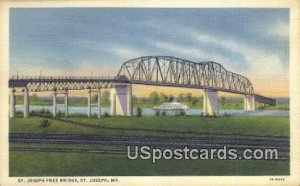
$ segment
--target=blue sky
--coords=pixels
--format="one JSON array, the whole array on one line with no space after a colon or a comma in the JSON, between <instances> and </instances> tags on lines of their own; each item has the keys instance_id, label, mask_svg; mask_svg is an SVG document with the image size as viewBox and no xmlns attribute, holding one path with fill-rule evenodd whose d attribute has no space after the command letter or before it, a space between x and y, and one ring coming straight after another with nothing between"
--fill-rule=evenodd
<instances>
[{"instance_id":1,"label":"blue sky","mask_svg":"<svg viewBox=\"0 0 300 186\"><path fill-rule=\"evenodd\" d=\"M15 75L17 70L24 75L38 75L41 69L43 75L90 75L92 71L94 75L110 75L117 72L123 62L127 60L145 55L168 55L199 62L207 60L220 63L229 70L248 76L288 76L289 48L289 9L168 9L84 8L36 8L32 9L14 8L10 10L10 72Z\"/></svg>"}]
</instances>

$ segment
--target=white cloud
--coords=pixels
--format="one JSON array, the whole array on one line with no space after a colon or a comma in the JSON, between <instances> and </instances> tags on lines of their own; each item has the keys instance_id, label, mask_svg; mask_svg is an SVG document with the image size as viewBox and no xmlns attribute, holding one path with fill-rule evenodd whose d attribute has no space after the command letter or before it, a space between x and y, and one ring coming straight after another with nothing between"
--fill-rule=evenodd
<instances>
[{"instance_id":1,"label":"white cloud","mask_svg":"<svg viewBox=\"0 0 300 186\"><path fill-rule=\"evenodd\" d=\"M252 27L249 27L250 30L249 31L253 33L257 34L263 37L267 37L274 40L282 40L287 41L289 38L289 22L288 22L278 19L279 20L275 20L269 23L257 25Z\"/></svg>"},{"instance_id":2,"label":"white cloud","mask_svg":"<svg viewBox=\"0 0 300 186\"><path fill-rule=\"evenodd\" d=\"M198 44L192 47L185 45L180 45L172 42L158 41L147 41L151 44L160 49L164 49L176 54L185 56L189 58L193 57L202 60L215 61L224 65L228 70L238 72L245 75L286 75L286 69L283 64L284 64L281 60L279 54L272 52L267 51L263 48L259 46L254 46L250 45L246 42L225 38L218 35L204 33L198 30L191 29L187 29L175 28L172 27L168 30L178 34L177 35L190 37L191 40L196 40ZM277 26L270 27L270 31L266 31L262 29L256 29L261 32L263 31L265 36L267 32L269 36L284 38L288 38L288 25L283 22L278 22ZM203 44L207 46L215 46L219 47L223 49L222 51L228 52L229 55L223 55L219 52L215 50L209 51L203 49ZM161 32L165 32L165 30L161 28L159 31ZM243 68L243 65L237 65L238 64L244 63L245 68ZM239 59L245 61L237 61Z\"/></svg>"},{"instance_id":3,"label":"white cloud","mask_svg":"<svg viewBox=\"0 0 300 186\"><path fill-rule=\"evenodd\" d=\"M275 75L284 74L285 70L279 57L277 54L264 51L261 47L254 47L249 45L245 43L239 42L232 40L220 38L219 37L201 33L193 32L188 32L191 33L191 37L195 38L200 43L204 43L221 47L233 53L238 54L244 57L245 61L244 61L251 69L245 69L245 73L253 75Z\"/></svg>"},{"instance_id":4,"label":"white cloud","mask_svg":"<svg viewBox=\"0 0 300 186\"><path fill-rule=\"evenodd\" d=\"M198 61L217 61L223 64L226 63L227 65L228 61L228 60L217 54L204 51L197 47L198 48L194 47L183 46L176 44L168 42L151 42L155 47L166 50L173 52L171 53L176 53L183 56L196 58L200 60Z\"/></svg>"},{"instance_id":5,"label":"white cloud","mask_svg":"<svg viewBox=\"0 0 300 186\"><path fill-rule=\"evenodd\" d=\"M228 40L223 40L215 38L209 35L199 34L196 37L199 42L216 45L234 53L239 54L244 57L245 61L243 62L246 63L247 68L239 69L235 63L226 57L220 55L214 51L208 52L203 50L199 47L195 47L183 46L176 44L168 42L156 41L152 41L151 44L160 49L167 50L173 53L187 57L193 56L193 58L197 58L200 61L214 61L219 63L223 65L227 70L240 73L246 75L278 75L283 74L285 69L281 62L279 57L275 54L265 52L258 49L253 48L243 43L239 43Z\"/></svg>"},{"instance_id":6,"label":"white cloud","mask_svg":"<svg viewBox=\"0 0 300 186\"><path fill-rule=\"evenodd\" d=\"M129 48L118 47L114 48L113 46L112 51L116 56L117 56L124 59L131 59L139 57L142 55L142 52L139 51L135 49Z\"/></svg>"},{"instance_id":7,"label":"white cloud","mask_svg":"<svg viewBox=\"0 0 300 186\"><path fill-rule=\"evenodd\" d=\"M274 26L269 27L269 30L267 31L268 35L275 37L277 37L281 39L287 40L289 37L289 25L286 23L278 21Z\"/></svg>"}]
</instances>

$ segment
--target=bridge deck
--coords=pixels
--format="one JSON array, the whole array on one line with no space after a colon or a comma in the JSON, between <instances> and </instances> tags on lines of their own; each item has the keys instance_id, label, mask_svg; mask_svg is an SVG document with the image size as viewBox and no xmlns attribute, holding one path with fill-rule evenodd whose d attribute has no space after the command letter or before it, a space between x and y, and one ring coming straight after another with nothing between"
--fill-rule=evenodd
<instances>
[{"instance_id":1,"label":"bridge deck","mask_svg":"<svg viewBox=\"0 0 300 186\"><path fill-rule=\"evenodd\" d=\"M275 106L276 104L276 100L271 98L265 97L257 94L253 95L255 96L255 101L257 102L266 104Z\"/></svg>"},{"instance_id":2,"label":"bridge deck","mask_svg":"<svg viewBox=\"0 0 300 186\"><path fill-rule=\"evenodd\" d=\"M20 88L25 87L29 84L42 84L65 83L95 83L93 82L102 83L123 83L149 85L157 86L161 86L178 87L183 88L204 89L208 89L238 94L249 95L254 95L250 93L225 89L206 86L187 84L183 84L160 82L131 80L126 79L128 78L116 77L97 77L93 76L89 77L71 76L36 76L18 77L14 76L9 79L9 88ZM255 101L266 104L272 105L276 105L276 99L268 98L254 93ZM50 89L46 89L42 91L46 91Z\"/></svg>"},{"instance_id":3,"label":"bridge deck","mask_svg":"<svg viewBox=\"0 0 300 186\"><path fill-rule=\"evenodd\" d=\"M9 87L14 88L21 87L25 87L29 84L38 84L45 83L43 84L60 83L92 83L96 82L109 83L128 83L128 82L127 78L126 80L114 77L103 77L99 76L99 77L92 76L88 77L80 76L32 76L18 77L14 76L9 79Z\"/></svg>"}]
</instances>

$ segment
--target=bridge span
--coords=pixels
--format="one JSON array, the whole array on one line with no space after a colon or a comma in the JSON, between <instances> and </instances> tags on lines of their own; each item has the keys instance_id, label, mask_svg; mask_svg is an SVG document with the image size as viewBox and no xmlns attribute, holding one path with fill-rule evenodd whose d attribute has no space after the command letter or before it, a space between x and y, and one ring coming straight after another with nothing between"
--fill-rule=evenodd
<instances>
[{"instance_id":1,"label":"bridge span","mask_svg":"<svg viewBox=\"0 0 300 186\"><path fill-rule=\"evenodd\" d=\"M56 102L58 93L65 95L65 115L68 116L68 90L87 90L88 94L88 104L87 115L91 117L91 96L94 91L98 94L97 108L98 112L98 117L101 117L101 89L111 89L110 97L111 103L111 115L115 115L132 116L132 84L177 87L199 89L204 89L203 102L203 115L218 115L219 111L218 102L218 91L244 95L244 109L250 111L255 111L255 101L266 104L272 105L276 105L276 100L271 98L265 97L254 93L254 89L249 79L244 76L226 70L222 65L212 61L207 61L198 63L183 59L167 56L144 56L124 62L116 76L110 77L101 77L55 76L46 76L24 77L12 76L9 80L9 88L11 89L10 98L10 117L15 117L16 94L21 92L24 96L24 117L29 117L29 92L40 92L49 91L53 92L53 115L55 118L57 106Z\"/></svg>"}]
</instances>

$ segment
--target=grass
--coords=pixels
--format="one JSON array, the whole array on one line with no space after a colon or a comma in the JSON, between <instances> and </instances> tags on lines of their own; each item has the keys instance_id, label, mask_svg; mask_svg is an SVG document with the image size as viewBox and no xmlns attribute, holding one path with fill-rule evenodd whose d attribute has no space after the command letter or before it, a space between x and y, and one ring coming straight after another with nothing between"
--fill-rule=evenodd
<instances>
[{"instance_id":1,"label":"grass","mask_svg":"<svg viewBox=\"0 0 300 186\"><path fill-rule=\"evenodd\" d=\"M62 153L24 152L10 152L10 163L9 167L10 171L10 176L157 176L170 175L174 176L179 175L183 176L184 175L215 175L213 176L221 175L225 176L236 175L289 175L289 162L264 161L264 160L259 161L223 160L158 160L157 164L152 164L150 160L128 160L126 155L111 155L75 153Z\"/></svg>"},{"instance_id":2,"label":"grass","mask_svg":"<svg viewBox=\"0 0 300 186\"><path fill-rule=\"evenodd\" d=\"M63 148L76 149L78 150L83 149L87 149L106 150L116 150L121 151L126 153L127 151L127 147L125 146L111 146L113 145L107 146L92 144L37 144L19 143L10 143L10 147L23 148ZM289 156L289 152L279 151L278 152L278 156L281 157ZM238 150L238 155L242 155L243 151L242 150ZM168 147L161 147L158 149L165 149Z\"/></svg>"},{"instance_id":3,"label":"grass","mask_svg":"<svg viewBox=\"0 0 300 186\"><path fill-rule=\"evenodd\" d=\"M90 149L107 150L121 150L125 152L127 148L123 146L105 146L89 144L37 144L19 143L12 143L11 142L10 147L15 147L32 148L63 148L80 149Z\"/></svg>"},{"instance_id":4,"label":"grass","mask_svg":"<svg viewBox=\"0 0 300 186\"><path fill-rule=\"evenodd\" d=\"M11 151L10 154L9 172L10 176L133 176L137 175L142 176L174 176L178 175L182 176L187 175L191 176L196 175L220 175L224 176L237 175L243 176L250 175L289 175L289 161L243 160L158 160L156 164L152 164L150 160L131 160L127 159L126 155L114 155L87 153L21 152ZM21 118L14 118L10 119L10 132L58 133L106 134L121 135L176 136L202 136L206 133L215 135L220 134L229 134L232 136L240 136L249 135L253 137L258 136L281 137L289 137L289 117L274 117L263 116L255 117L251 116L229 117L211 117L189 116L167 117L144 116L142 117L110 117L98 119L96 118L74 117L70 119L96 125L100 125L113 128L112 129L90 128L74 125L53 119L48 120L52 123L47 127L39 127L40 121L46 119L41 117ZM11 143L9 147L42 147L46 148L53 147L78 148L125 149L122 147L109 146L77 145L49 144L25 144ZM165 130L175 130L181 133L169 133L145 131L134 131L133 128ZM184 131L191 132L199 132L199 134L193 134L183 133ZM121 127L125 129L116 129Z\"/></svg>"},{"instance_id":5,"label":"grass","mask_svg":"<svg viewBox=\"0 0 300 186\"><path fill-rule=\"evenodd\" d=\"M182 116L172 117L173 116L167 117L144 116L142 117L108 117L99 119L97 118L85 118L77 117L71 118L72 120L108 127L111 129L92 128L84 127L70 124L66 122L50 119L51 125L47 127L40 127L38 123L45 118L36 117L26 118L14 118L10 119L10 133L16 133L66 133L98 134L127 135L141 135L174 136L193 136L189 133L197 133L192 135L195 136L200 136L204 134L226 134L234 136L258 136L281 137L289 137L289 117L281 116L259 116L219 117ZM180 133L171 133L159 132L162 130L175 130ZM130 130L134 128L155 130L156 131L138 130Z\"/></svg>"}]
</instances>

